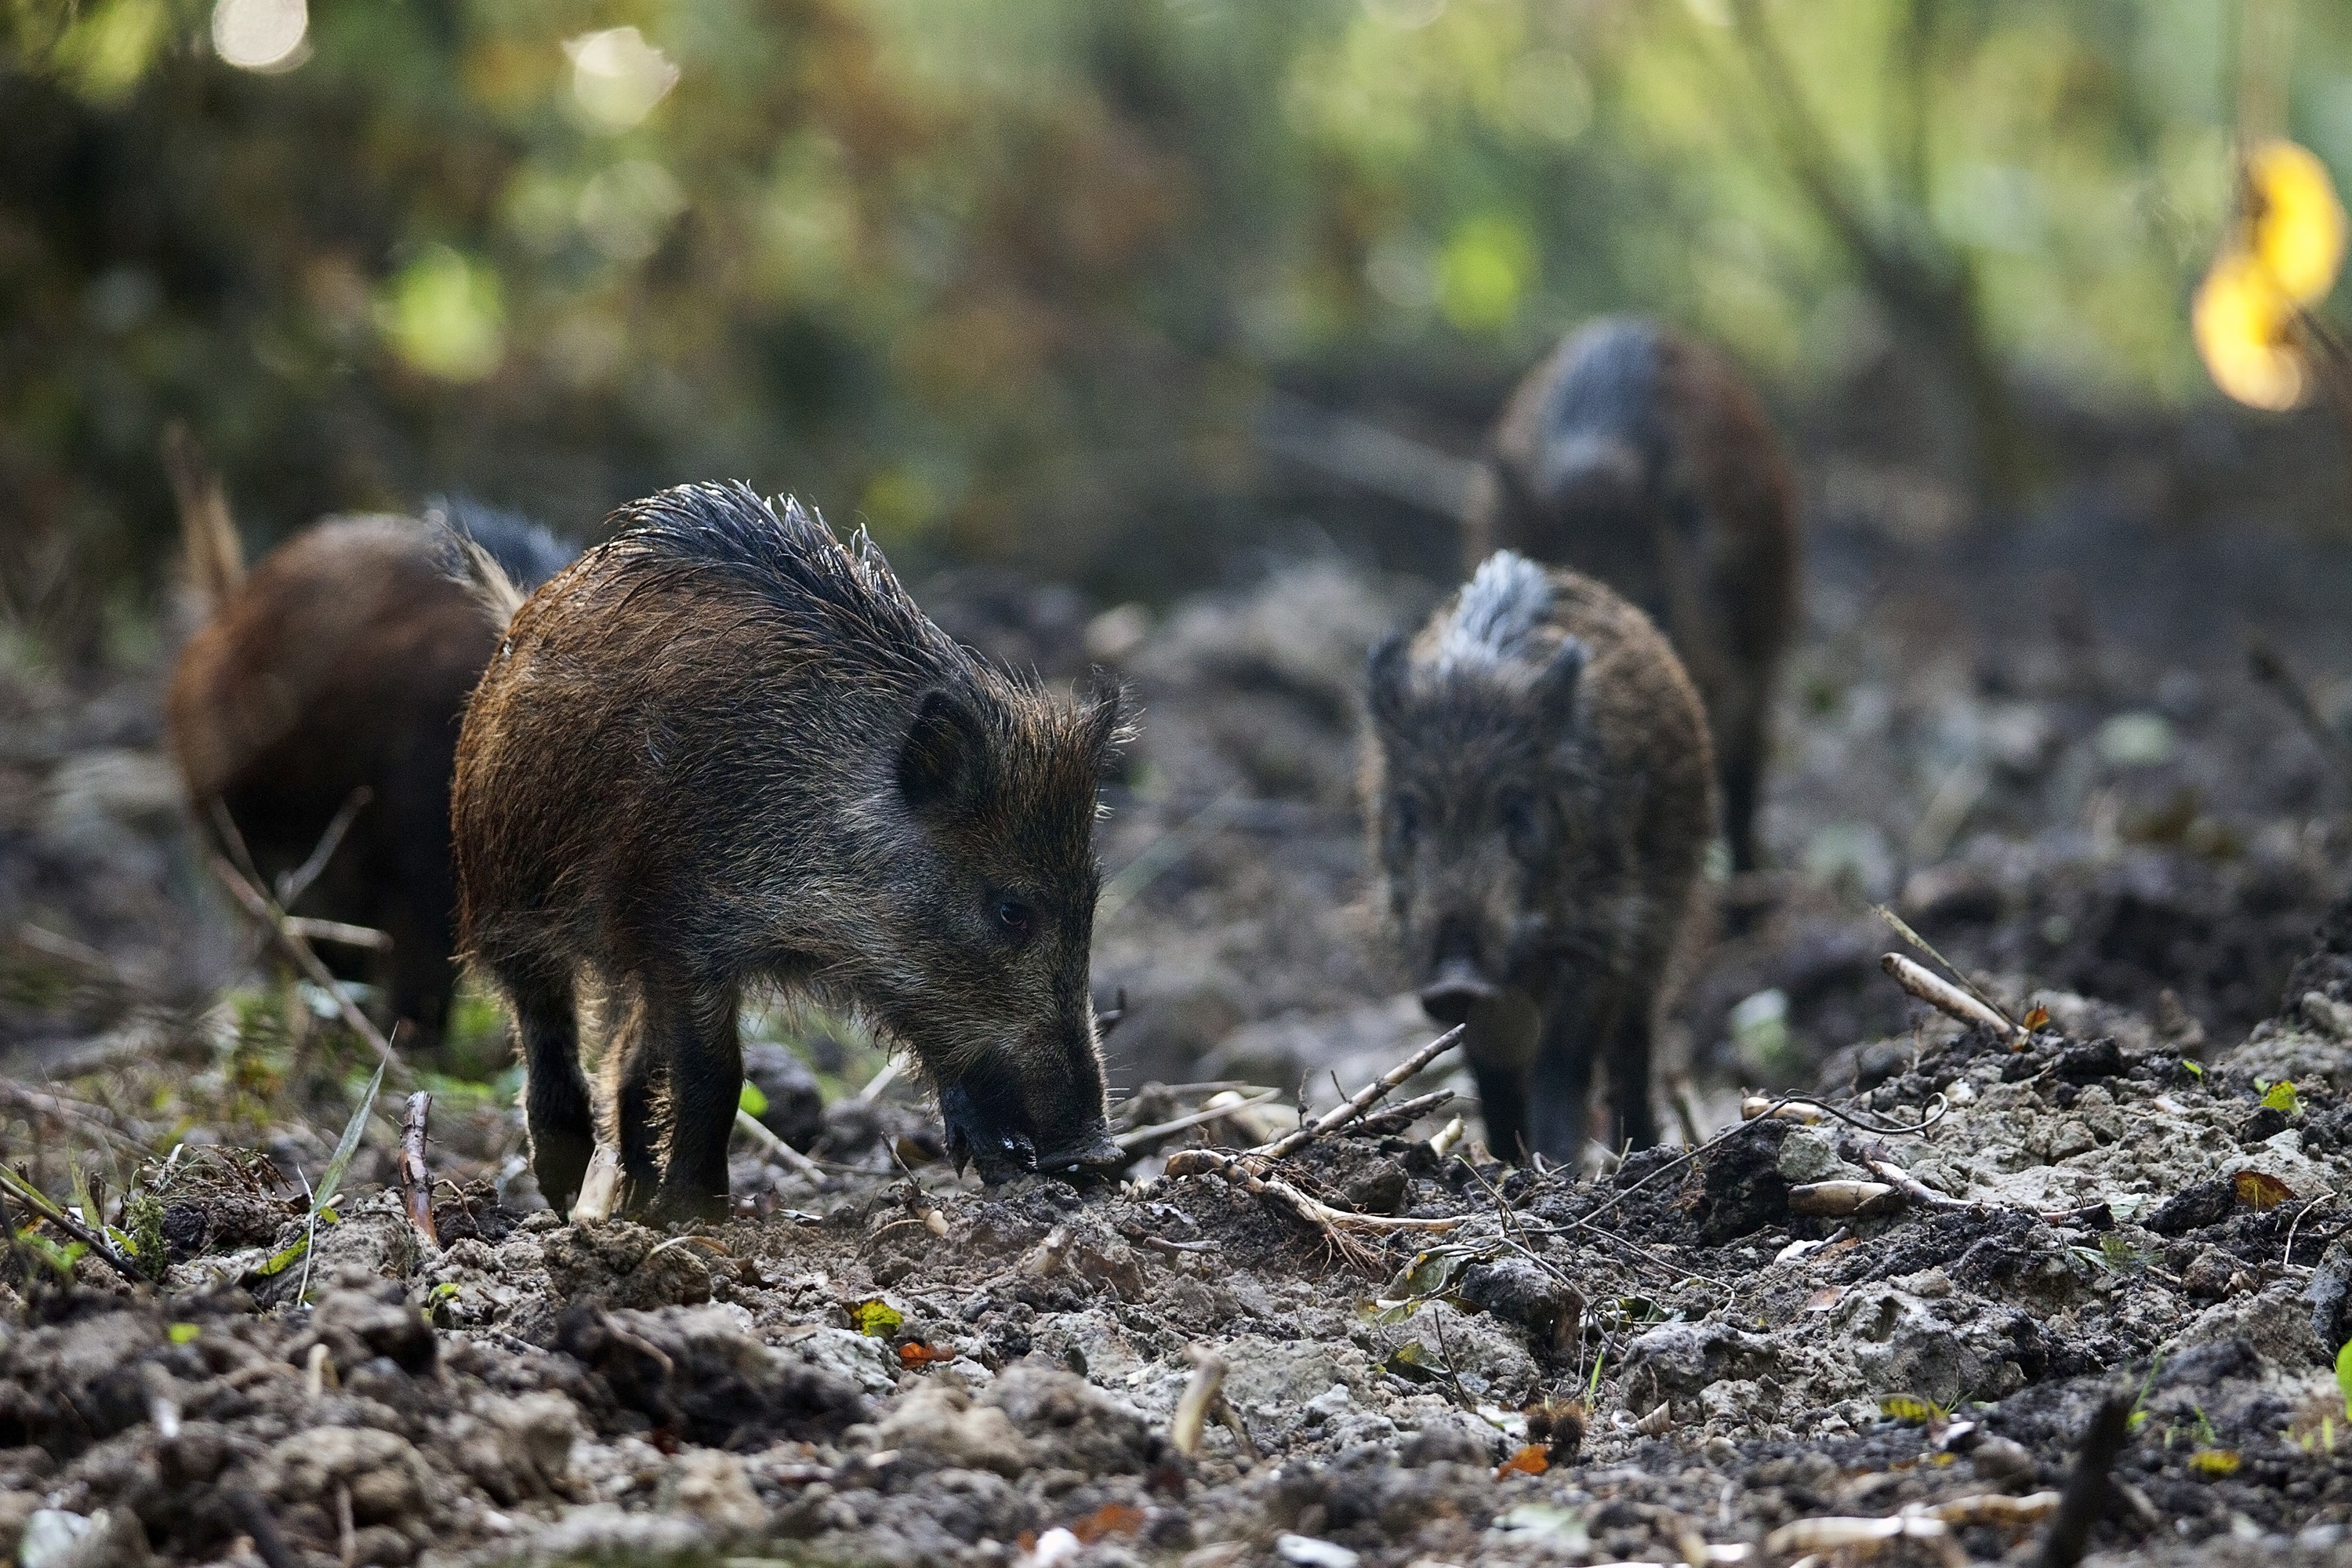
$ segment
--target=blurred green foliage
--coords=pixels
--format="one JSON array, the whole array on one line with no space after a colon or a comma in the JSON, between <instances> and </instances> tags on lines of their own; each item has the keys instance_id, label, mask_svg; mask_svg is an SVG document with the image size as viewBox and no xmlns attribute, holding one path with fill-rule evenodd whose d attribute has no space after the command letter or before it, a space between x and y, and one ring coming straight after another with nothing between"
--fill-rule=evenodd
<instances>
[{"instance_id":1,"label":"blurred green foliage","mask_svg":"<svg viewBox=\"0 0 2352 1568\"><path fill-rule=\"evenodd\" d=\"M2221 227L2238 108L2239 5L2215 0L39 0L0 4L0 584L13 610L83 652L167 576L172 521L154 444L167 416L189 416L220 459L257 544L334 508L404 505L436 489L465 489L585 534L610 504L681 478L734 476L801 493L906 553L1025 557L1132 592L1155 557L1129 547L1246 489L1248 417L1269 380L1388 406L1423 404L1467 429L1549 339L1589 312L1633 305L1722 337L1792 401L1908 346L1979 357L2102 400L2161 405L2209 395L2188 344L2182 305ZM2313 0L2274 68L2290 132L2352 176L2352 9ZM281 47L291 15L300 43L264 69L226 63ZM1927 300L1908 318L1895 268Z\"/></svg>"}]
</instances>

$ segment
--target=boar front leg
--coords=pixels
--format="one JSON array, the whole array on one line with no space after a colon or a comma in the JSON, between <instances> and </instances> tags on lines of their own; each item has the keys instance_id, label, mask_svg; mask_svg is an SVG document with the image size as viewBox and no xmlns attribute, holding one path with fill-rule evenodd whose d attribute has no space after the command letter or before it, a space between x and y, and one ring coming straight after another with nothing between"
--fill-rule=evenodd
<instances>
[{"instance_id":1,"label":"boar front leg","mask_svg":"<svg viewBox=\"0 0 2352 1568\"><path fill-rule=\"evenodd\" d=\"M1569 974L1556 983L1544 1008L1534 1065L1531 1100L1532 1150L1556 1164L1572 1165L1579 1160L1591 1128L1591 1094L1594 1066L1612 1034L1619 1005L1619 987L1611 978L1587 974Z\"/></svg>"},{"instance_id":2,"label":"boar front leg","mask_svg":"<svg viewBox=\"0 0 2352 1568\"><path fill-rule=\"evenodd\" d=\"M646 984L645 1047L657 1053L667 1071L670 1131L654 1209L659 1216L676 1218L717 1218L725 1215L728 1197L727 1148L740 1099L742 1073L736 992L733 987L695 976Z\"/></svg>"},{"instance_id":3,"label":"boar front leg","mask_svg":"<svg viewBox=\"0 0 2352 1568\"><path fill-rule=\"evenodd\" d=\"M1467 1021L1463 1049L1477 1088L1488 1151L1512 1163L1525 1163L1528 1147L1528 1079L1535 1054L1538 1021L1534 1001L1523 992L1507 988L1474 1005Z\"/></svg>"},{"instance_id":4,"label":"boar front leg","mask_svg":"<svg viewBox=\"0 0 2352 1568\"><path fill-rule=\"evenodd\" d=\"M646 1001L641 994L629 995L608 1041L605 1054L608 1099L616 1125L615 1139L626 1184L626 1201L633 1209L652 1203L659 1183L659 1130L656 1112L663 1079L657 1047L648 1038Z\"/></svg>"},{"instance_id":5,"label":"boar front leg","mask_svg":"<svg viewBox=\"0 0 2352 1568\"><path fill-rule=\"evenodd\" d=\"M1652 1035L1653 1022L1650 1007L1629 1001L1620 1008L1610 1038L1606 1060L1612 1132L1617 1146L1638 1150L1654 1146L1660 1140L1651 1093Z\"/></svg>"}]
</instances>

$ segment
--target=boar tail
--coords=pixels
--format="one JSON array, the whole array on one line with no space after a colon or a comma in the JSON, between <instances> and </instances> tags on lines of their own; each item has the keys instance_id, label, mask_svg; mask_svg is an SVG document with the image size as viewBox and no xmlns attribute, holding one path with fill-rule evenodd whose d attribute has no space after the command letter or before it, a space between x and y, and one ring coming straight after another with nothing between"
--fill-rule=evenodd
<instances>
[{"instance_id":1,"label":"boar tail","mask_svg":"<svg viewBox=\"0 0 2352 1568\"><path fill-rule=\"evenodd\" d=\"M467 531L445 521L439 526L445 575L464 588L488 620L501 630L509 625L528 595L491 552Z\"/></svg>"},{"instance_id":2,"label":"boar tail","mask_svg":"<svg viewBox=\"0 0 2352 1568\"><path fill-rule=\"evenodd\" d=\"M242 546L229 511L222 481L208 461L200 443L183 421L173 420L164 429L161 455L173 492L181 521L191 584L210 605L219 604L242 583L245 574Z\"/></svg>"}]
</instances>

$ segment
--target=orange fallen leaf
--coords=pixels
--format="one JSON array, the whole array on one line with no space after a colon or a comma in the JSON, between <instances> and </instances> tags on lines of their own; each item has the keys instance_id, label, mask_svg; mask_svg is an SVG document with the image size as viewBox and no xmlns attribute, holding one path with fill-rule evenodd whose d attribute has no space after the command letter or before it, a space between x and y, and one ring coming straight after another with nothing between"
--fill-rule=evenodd
<instances>
[{"instance_id":1,"label":"orange fallen leaf","mask_svg":"<svg viewBox=\"0 0 2352 1568\"><path fill-rule=\"evenodd\" d=\"M2027 1014L2022 1021L2023 1027L2030 1032L2042 1030L2049 1025L2051 1016L2046 1007L2037 1004Z\"/></svg>"},{"instance_id":2,"label":"orange fallen leaf","mask_svg":"<svg viewBox=\"0 0 2352 1568\"><path fill-rule=\"evenodd\" d=\"M1141 1510L1130 1504L1113 1501L1104 1505L1069 1528L1082 1544L1092 1545L1112 1535L1135 1534L1142 1528L1145 1517Z\"/></svg>"},{"instance_id":3,"label":"orange fallen leaf","mask_svg":"<svg viewBox=\"0 0 2352 1568\"><path fill-rule=\"evenodd\" d=\"M1519 1448L1496 1469L1496 1480L1512 1474L1541 1475L1549 1468L1548 1450L1543 1445L1529 1444Z\"/></svg>"},{"instance_id":4,"label":"orange fallen leaf","mask_svg":"<svg viewBox=\"0 0 2352 1568\"><path fill-rule=\"evenodd\" d=\"M935 1346L920 1341L911 1341L898 1347L898 1354L902 1369L911 1371L919 1370L930 1364L955 1359L957 1352L951 1349Z\"/></svg>"},{"instance_id":5,"label":"orange fallen leaf","mask_svg":"<svg viewBox=\"0 0 2352 1568\"><path fill-rule=\"evenodd\" d=\"M2282 1179L2258 1171L2247 1170L2239 1172L2233 1178L2233 1185L2238 1201L2249 1208L2258 1212L2271 1210L2293 1195L2292 1191Z\"/></svg>"},{"instance_id":6,"label":"orange fallen leaf","mask_svg":"<svg viewBox=\"0 0 2352 1568\"><path fill-rule=\"evenodd\" d=\"M1842 1285L1831 1285L1819 1289L1807 1299L1803 1310L1809 1313L1825 1312L1834 1307L1845 1292L1845 1287Z\"/></svg>"}]
</instances>

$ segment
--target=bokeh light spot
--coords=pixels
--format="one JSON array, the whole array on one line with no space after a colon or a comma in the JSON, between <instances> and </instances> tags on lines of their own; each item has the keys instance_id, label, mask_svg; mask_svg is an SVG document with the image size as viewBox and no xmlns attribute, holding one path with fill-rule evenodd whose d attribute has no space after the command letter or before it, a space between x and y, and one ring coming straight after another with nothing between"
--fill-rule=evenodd
<instances>
[{"instance_id":1,"label":"bokeh light spot","mask_svg":"<svg viewBox=\"0 0 2352 1568\"><path fill-rule=\"evenodd\" d=\"M2256 146L2246 161L2252 204L2251 232L2252 248L2281 290L2296 304L2309 306L2326 298L2334 286L2345 256L2347 217L2325 164L2308 150L2289 142L2272 140Z\"/></svg>"},{"instance_id":2,"label":"bokeh light spot","mask_svg":"<svg viewBox=\"0 0 2352 1568\"><path fill-rule=\"evenodd\" d=\"M446 246L432 245L394 278L378 310L379 323L398 356L415 370L443 380L461 383L480 380L497 369L504 355L503 289L498 273L486 263L473 261Z\"/></svg>"},{"instance_id":3,"label":"bokeh light spot","mask_svg":"<svg viewBox=\"0 0 2352 1568\"><path fill-rule=\"evenodd\" d=\"M2231 250L2220 257L2197 291L2192 306L2192 331L2199 352L2217 386L2229 396L2250 406L2276 412L2293 408L2303 400L2307 380L2302 354L2293 341L2294 305L2262 262L2245 251Z\"/></svg>"},{"instance_id":4,"label":"bokeh light spot","mask_svg":"<svg viewBox=\"0 0 2352 1568\"><path fill-rule=\"evenodd\" d=\"M567 41L563 46L572 63L572 91L579 109L592 123L607 130L625 130L640 123L678 82L680 70L660 49L647 43L636 26L629 26L593 32Z\"/></svg>"},{"instance_id":5,"label":"bokeh light spot","mask_svg":"<svg viewBox=\"0 0 2352 1568\"><path fill-rule=\"evenodd\" d=\"M215 53L226 63L247 70L266 71L289 68L300 63L309 22L307 0L217 0L212 16L211 35Z\"/></svg>"},{"instance_id":6,"label":"bokeh light spot","mask_svg":"<svg viewBox=\"0 0 2352 1568\"><path fill-rule=\"evenodd\" d=\"M1507 216L1488 216L1469 219L1457 228L1444 248L1438 266L1439 308L1449 322L1464 331L1489 331L1507 324L1516 316L1523 294L1534 277L1537 258L1534 244L1525 226Z\"/></svg>"}]
</instances>

